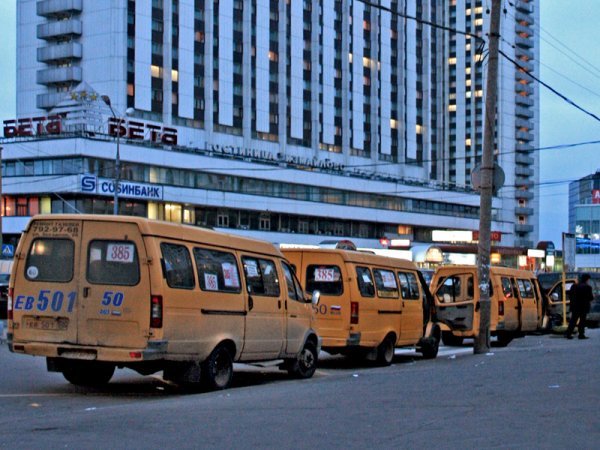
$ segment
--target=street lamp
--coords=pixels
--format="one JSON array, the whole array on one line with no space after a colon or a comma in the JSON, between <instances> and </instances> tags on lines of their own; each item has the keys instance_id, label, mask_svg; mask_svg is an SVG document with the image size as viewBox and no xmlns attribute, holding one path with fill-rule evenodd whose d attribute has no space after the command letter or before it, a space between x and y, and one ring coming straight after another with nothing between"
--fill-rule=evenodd
<instances>
[{"instance_id":1,"label":"street lamp","mask_svg":"<svg viewBox=\"0 0 600 450\"><path fill-rule=\"evenodd\" d=\"M117 121L116 144L116 153L114 171L114 180L113 185L114 191L113 214L117 215L119 211L119 207L118 204L119 200L118 196L120 176L120 145L121 125L127 116L130 116L134 112L134 108L127 108L123 117L117 117L111 103L110 97L107 95L102 95L101 98L107 104L111 111L113 118Z\"/></svg>"}]
</instances>

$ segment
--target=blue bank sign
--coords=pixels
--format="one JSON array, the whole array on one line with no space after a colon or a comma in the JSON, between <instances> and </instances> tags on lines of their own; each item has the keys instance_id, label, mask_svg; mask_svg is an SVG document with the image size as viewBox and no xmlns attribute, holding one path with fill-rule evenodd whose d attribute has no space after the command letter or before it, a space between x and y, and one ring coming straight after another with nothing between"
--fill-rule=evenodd
<instances>
[{"instance_id":1,"label":"blue bank sign","mask_svg":"<svg viewBox=\"0 0 600 450\"><path fill-rule=\"evenodd\" d=\"M162 186L158 186L124 181L120 181L118 195L125 198L133 198L153 200L163 200L163 190ZM95 175L81 175L80 180L81 192L86 193L91 193L99 195L114 196L114 181L110 179L96 177Z\"/></svg>"}]
</instances>

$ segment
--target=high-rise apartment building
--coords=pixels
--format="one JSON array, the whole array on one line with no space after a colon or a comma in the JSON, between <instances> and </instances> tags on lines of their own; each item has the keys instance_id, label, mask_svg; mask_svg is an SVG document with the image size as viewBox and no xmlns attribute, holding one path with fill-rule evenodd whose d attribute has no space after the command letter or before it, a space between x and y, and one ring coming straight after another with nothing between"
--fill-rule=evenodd
<instances>
[{"instance_id":1,"label":"high-rise apartment building","mask_svg":"<svg viewBox=\"0 0 600 450\"><path fill-rule=\"evenodd\" d=\"M484 0L216 0L20 0L18 6L18 55L17 118L33 118L31 132L17 132L19 122L8 122L6 165L9 199L44 206L51 211L109 212L111 197L98 191L85 191L78 177L89 175L110 180L113 166L115 130L128 129L120 138L124 181L161 187L161 198L130 197L122 212L245 231L280 233L262 236L281 242L295 235L325 235L376 240L382 236L407 236L413 240L430 242L433 230L478 230L479 197L471 188L471 175L480 161L483 141L488 14ZM502 15L501 49L519 65L501 57L495 153L506 179L493 201L493 227L498 245L532 247L538 238L539 124L538 88L525 72L539 73L539 14L536 1L514 0ZM60 133L47 140L46 123L36 117L61 116ZM112 112L98 97L105 93L111 100ZM44 207L20 209L26 216ZM132 134L129 122L143 131ZM39 180L23 188L29 177ZM133 108L133 116L125 117L126 109Z\"/></svg>"}]
</instances>

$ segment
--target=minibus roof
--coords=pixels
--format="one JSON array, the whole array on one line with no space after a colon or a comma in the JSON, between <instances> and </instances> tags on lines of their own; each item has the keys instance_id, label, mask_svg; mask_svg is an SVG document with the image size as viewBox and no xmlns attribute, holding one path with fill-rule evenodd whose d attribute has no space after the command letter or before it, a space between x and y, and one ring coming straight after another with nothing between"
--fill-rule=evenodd
<instances>
[{"instance_id":1,"label":"minibus roof","mask_svg":"<svg viewBox=\"0 0 600 450\"><path fill-rule=\"evenodd\" d=\"M37 215L32 218L27 226L27 230L34 221L45 220L74 220L113 223L134 223L138 225L142 235L147 236L154 236L180 240L204 243L208 245L281 257L283 256L277 247L269 242L193 226L144 218L135 216L80 214L47 214L45 215Z\"/></svg>"},{"instance_id":2,"label":"minibus roof","mask_svg":"<svg viewBox=\"0 0 600 450\"><path fill-rule=\"evenodd\" d=\"M366 252L349 250L320 248L316 249L302 248L292 248L288 249L283 249L283 254L290 253L321 254L339 254L344 261L347 262L386 266L405 269L417 270L416 265L410 261L402 259L388 257Z\"/></svg>"}]
</instances>

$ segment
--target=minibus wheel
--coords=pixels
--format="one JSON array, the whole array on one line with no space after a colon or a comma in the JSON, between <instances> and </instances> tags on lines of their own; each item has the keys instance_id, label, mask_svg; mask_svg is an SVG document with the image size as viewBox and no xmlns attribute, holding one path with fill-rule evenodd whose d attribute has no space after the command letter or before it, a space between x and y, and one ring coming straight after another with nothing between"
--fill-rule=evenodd
<instances>
[{"instance_id":1,"label":"minibus wheel","mask_svg":"<svg viewBox=\"0 0 600 450\"><path fill-rule=\"evenodd\" d=\"M113 375L115 370L115 366L111 364L97 362L83 361L73 361L66 364L62 371L64 378L72 384L80 386L100 386L109 382Z\"/></svg>"},{"instance_id":2,"label":"minibus wheel","mask_svg":"<svg viewBox=\"0 0 600 450\"><path fill-rule=\"evenodd\" d=\"M461 346L463 342L463 337L459 336L455 336L449 331L443 331L442 334L442 341L444 345L449 346Z\"/></svg>"},{"instance_id":3,"label":"minibus wheel","mask_svg":"<svg viewBox=\"0 0 600 450\"><path fill-rule=\"evenodd\" d=\"M439 334L435 333L434 335L427 337L422 338L420 345L420 349L424 359L433 359L437 356L439 348Z\"/></svg>"},{"instance_id":4,"label":"minibus wheel","mask_svg":"<svg viewBox=\"0 0 600 450\"><path fill-rule=\"evenodd\" d=\"M290 360L287 365L287 369L289 374L297 378L304 379L311 378L316 370L318 355L315 345L311 342L306 342L302 350L297 356L295 360Z\"/></svg>"},{"instance_id":5,"label":"minibus wheel","mask_svg":"<svg viewBox=\"0 0 600 450\"><path fill-rule=\"evenodd\" d=\"M395 340L392 335L388 335L381 344L377 347L377 363L384 366L388 366L391 365L394 357L395 349Z\"/></svg>"},{"instance_id":6,"label":"minibus wheel","mask_svg":"<svg viewBox=\"0 0 600 450\"><path fill-rule=\"evenodd\" d=\"M220 390L228 388L231 383L233 375L233 359L228 347L221 345L216 348L202 364L201 375L202 382L205 387L211 390Z\"/></svg>"},{"instance_id":7,"label":"minibus wheel","mask_svg":"<svg viewBox=\"0 0 600 450\"><path fill-rule=\"evenodd\" d=\"M497 337L497 346L501 347L505 347L513 340L514 336L514 334L509 332L498 332Z\"/></svg>"}]
</instances>

